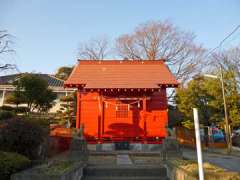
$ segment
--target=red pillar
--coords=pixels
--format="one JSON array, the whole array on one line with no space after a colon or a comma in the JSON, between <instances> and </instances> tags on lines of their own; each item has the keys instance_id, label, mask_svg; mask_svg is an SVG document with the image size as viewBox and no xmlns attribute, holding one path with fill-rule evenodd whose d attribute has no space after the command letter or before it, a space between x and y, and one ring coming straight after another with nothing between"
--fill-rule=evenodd
<instances>
[{"instance_id":1,"label":"red pillar","mask_svg":"<svg viewBox=\"0 0 240 180\"><path fill-rule=\"evenodd\" d=\"M101 128L102 134L103 136L104 132L104 123L105 117L104 116L105 108L105 104L103 100L101 104L102 104L102 128L101 126L102 130Z\"/></svg>"},{"instance_id":2,"label":"red pillar","mask_svg":"<svg viewBox=\"0 0 240 180\"><path fill-rule=\"evenodd\" d=\"M143 112L144 126L144 143L146 143L147 137L147 124L146 120L147 116L146 118L147 114L147 112L146 114L147 110L146 97L144 97L143 100Z\"/></svg>"},{"instance_id":3,"label":"red pillar","mask_svg":"<svg viewBox=\"0 0 240 180\"><path fill-rule=\"evenodd\" d=\"M99 95L98 106L98 142L101 143L102 141L102 136L101 138L102 132L101 134L102 124L102 117L103 107L102 106L103 104L102 99L102 95L100 91Z\"/></svg>"},{"instance_id":4,"label":"red pillar","mask_svg":"<svg viewBox=\"0 0 240 180\"><path fill-rule=\"evenodd\" d=\"M81 103L81 93L78 89L77 94L77 105L76 120L76 128L80 128L80 117Z\"/></svg>"}]
</instances>

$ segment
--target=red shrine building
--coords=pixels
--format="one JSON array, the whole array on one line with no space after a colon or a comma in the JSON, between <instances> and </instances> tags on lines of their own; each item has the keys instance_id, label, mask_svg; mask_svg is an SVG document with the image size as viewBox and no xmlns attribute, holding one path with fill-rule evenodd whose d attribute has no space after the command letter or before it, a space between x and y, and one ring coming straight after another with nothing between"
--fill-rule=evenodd
<instances>
[{"instance_id":1,"label":"red shrine building","mask_svg":"<svg viewBox=\"0 0 240 180\"><path fill-rule=\"evenodd\" d=\"M80 128L81 125L84 125L84 131L86 139L90 143L115 142L127 141L128 142L153 143L161 143L161 141L166 135L166 126L168 122L168 111L166 89L173 88L178 86L178 82L165 64L163 60L79 60L69 78L65 81L64 86L67 88L77 88L77 103L76 128Z\"/></svg>"}]
</instances>

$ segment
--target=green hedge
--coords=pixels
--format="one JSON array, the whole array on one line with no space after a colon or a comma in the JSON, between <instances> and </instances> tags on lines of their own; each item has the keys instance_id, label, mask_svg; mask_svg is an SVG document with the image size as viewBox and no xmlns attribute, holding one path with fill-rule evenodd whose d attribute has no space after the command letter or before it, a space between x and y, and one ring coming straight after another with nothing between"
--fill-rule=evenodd
<instances>
[{"instance_id":1,"label":"green hedge","mask_svg":"<svg viewBox=\"0 0 240 180\"><path fill-rule=\"evenodd\" d=\"M13 174L19 171L29 167L31 165L31 161L26 157L22 155L15 153L10 152L6 152L0 151L0 179L3 180L10 180L11 173L12 174Z\"/></svg>"},{"instance_id":2,"label":"green hedge","mask_svg":"<svg viewBox=\"0 0 240 180\"><path fill-rule=\"evenodd\" d=\"M26 156L30 159L38 159L40 154L38 153L40 145L43 143L48 134L44 130L38 123L23 119L10 119L6 121L5 121L1 124L0 131L0 150L5 151L16 152L22 154Z\"/></svg>"}]
</instances>

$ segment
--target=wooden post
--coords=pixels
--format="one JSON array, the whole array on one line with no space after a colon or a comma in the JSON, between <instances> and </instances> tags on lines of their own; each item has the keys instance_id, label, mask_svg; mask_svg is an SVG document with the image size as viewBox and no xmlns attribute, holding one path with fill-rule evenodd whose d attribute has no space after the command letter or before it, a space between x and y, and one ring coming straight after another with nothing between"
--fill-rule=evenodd
<instances>
[{"instance_id":1,"label":"wooden post","mask_svg":"<svg viewBox=\"0 0 240 180\"><path fill-rule=\"evenodd\" d=\"M222 65L220 65L221 78L220 76L222 90L223 100L224 106L225 122L226 127L225 130L227 145L227 152L230 153L232 148L231 137L231 129L229 123L230 125L229 120L228 113L226 100L225 91L224 83L223 74Z\"/></svg>"},{"instance_id":2,"label":"wooden post","mask_svg":"<svg viewBox=\"0 0 240 180\"><path fill-rule=\"evenodd\" d=\"M76 120L76 128L80 128L80 118L81 104L81 93L78 89L77 94L77 105Z\"/></svg>"}]
</instances>

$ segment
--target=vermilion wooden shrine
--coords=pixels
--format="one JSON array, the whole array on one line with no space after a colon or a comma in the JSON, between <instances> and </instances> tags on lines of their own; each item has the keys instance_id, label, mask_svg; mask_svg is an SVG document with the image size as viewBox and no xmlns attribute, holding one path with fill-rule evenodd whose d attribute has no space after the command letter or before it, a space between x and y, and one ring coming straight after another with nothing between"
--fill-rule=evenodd
<instances>
[{"instance_id":1,"label":"vermilion wooden shrine","mask_svg":"<svg viewBox=\"0 0 240 180\"><path fill-rule=\"evenodd\" d=\"M79 60L72 73L65 83L65 87L77 88L77 104L76 127L78 129L82 123L84 127L85 136L89 143L125 141L131 142L160 143L162 139L166 136L166 132L165 128L168 122L168 113L166 91L167 87L177 87L178 83L164 62L164 60L133 60L102 60L98 61L94 60Z\"/></svg>"}]
</instances>

